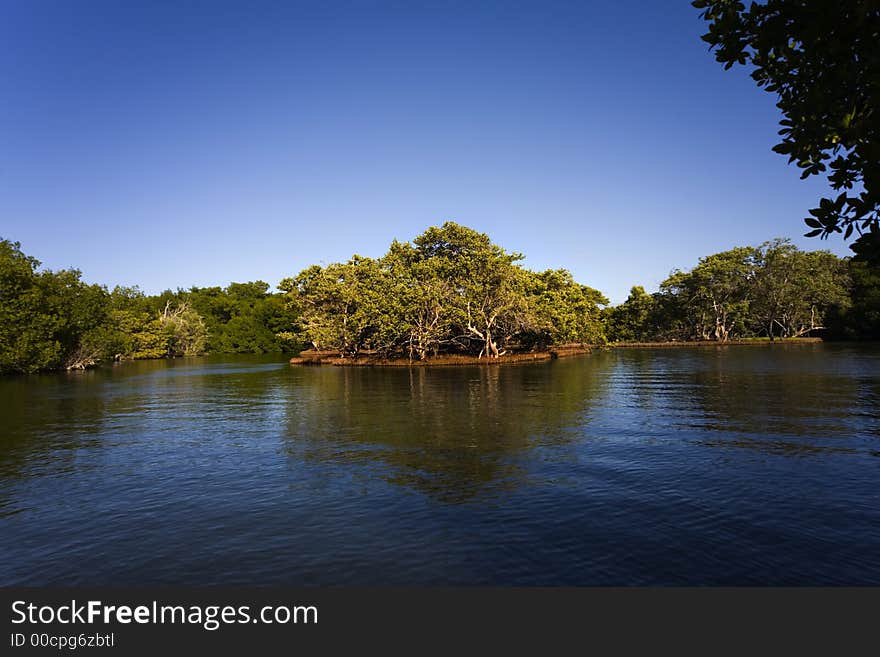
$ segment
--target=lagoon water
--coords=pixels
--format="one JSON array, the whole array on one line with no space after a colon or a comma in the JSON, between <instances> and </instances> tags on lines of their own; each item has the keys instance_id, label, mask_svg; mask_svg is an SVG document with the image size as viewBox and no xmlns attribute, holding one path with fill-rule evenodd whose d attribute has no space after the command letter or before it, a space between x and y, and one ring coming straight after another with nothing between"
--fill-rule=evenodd
<instances>
[{"instance_id":1,"label":"lagoon water","mask_svg":"<svg viewBox=\"0 0 880 657\"><path fill-rule=\"evenodd\" d=\"M282 357L231 356L129 363L88 372L0 379L0 585L340 585L799 585L880 584L880 347L820 345L614 350L572 359L504 367L384 368L290 367Z\"/></svg>"}]
</instances>

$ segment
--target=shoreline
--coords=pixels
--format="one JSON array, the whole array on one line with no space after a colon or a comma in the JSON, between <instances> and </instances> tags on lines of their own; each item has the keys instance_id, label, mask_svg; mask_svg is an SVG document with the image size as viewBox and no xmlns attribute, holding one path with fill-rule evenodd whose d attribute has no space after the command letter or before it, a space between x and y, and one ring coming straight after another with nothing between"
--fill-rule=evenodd
<instances>
[{"instance_id":1,"label":"shoreline","mask_svg":"<svg viewBox=\"0 0 880 657\"><path fill-rule=\"evenodd\" d=\"M411 360L407 358L387 358L368 353L358 355L354 357L341 357L337 351L306 350L288 360L290 365L305 366L365 367L369 366L392 367L436 367L515 364L546 361L589 354L596 350L626 348L726 347L731 346L757 346L818 344L823 342L822 338L806 337L769 340L732 340L724 342L712 341L627 342L611 343L604 345L566 344L547 350L506 354L497 358L490 358L456 354L443 355L422 360Z\"/></svg>"},{"instance_id":2,"label":"shoreline","mask_svg":"<svg viewBox=\"0 0 880 657\"><path fill-rule=\"evenodd\" d=\"M496 358L492 358L455 354L443 355L422 360L411 360L407 358L387 358L369 354L361 354L355 357L341 357L337 351L326 351L306 350L289 360L290 365L307 366L323 366L327 365L345 367L374 366L403 367L424 367L480 365L499 365L545 361L589 354L596 348L585 344L566 344L546 350L506 354Z\"/></svg>"},{"instance_id":3,"label":"shoreline","mask_svg":"<svg viewBox=\"0 0 880 657\"><path fill-rule=\"evenodd\" d=\"M655 342L626 342L608 343L607 348L658 348L681 347L715 347L738 346L763 346L799 344L799 345L824 343L823 339L818 337L801 337L797 338L777 338L772 341L766 338L758 339L748 339L730 340L722 342L716 341L677 341Z\"/></svg>"}]
</instances>

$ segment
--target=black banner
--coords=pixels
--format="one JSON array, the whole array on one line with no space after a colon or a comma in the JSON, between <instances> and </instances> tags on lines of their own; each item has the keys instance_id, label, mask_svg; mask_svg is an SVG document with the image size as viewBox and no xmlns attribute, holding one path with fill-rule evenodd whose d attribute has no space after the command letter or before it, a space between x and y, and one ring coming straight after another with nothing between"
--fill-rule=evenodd
<instances>
[{"instance_id":1,"label":"black banner","mask_svg":"<svg viewBox=\"0 0 880 657\"><path fill-rule=\"evenodd\" d=\"M474 637L488 642L494 650L532 647L544 653L569 648L655 649L661 646L692 647L713 650L720 647L750 649L773 646L819 648L835 652L871 639L880 597L880 589L681 589L527 588L353 589L343 588L239 589L214 588L198 589L154 588L132 589L6 589L1 589L4 621L3 654L76 653L131 655L200 652L286 654L302 650L373 649L418 652L428 649L462 650L473 646Z\"/></svg>"}]
</instances>

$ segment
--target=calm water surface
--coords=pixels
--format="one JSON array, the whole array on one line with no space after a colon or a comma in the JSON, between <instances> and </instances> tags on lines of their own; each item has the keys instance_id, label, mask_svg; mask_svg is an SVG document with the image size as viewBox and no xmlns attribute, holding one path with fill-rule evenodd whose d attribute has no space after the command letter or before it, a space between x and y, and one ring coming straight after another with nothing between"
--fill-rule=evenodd
<instances>
[{"instance_id":1,"label":"calm water surface","mask_svg":"<svg viewBox=\"0 0 880 657\"><path fill-rule=\"evenodd\" d=\"M618 350L585 357L523 366L416 369L292 368L278 357L227 357L132 363L90 372L0 379L0 585L249 584L540 584L544 585L747 584L880 584L880 348L813 344L798 346Z\"/></svg>"}]
</instances>

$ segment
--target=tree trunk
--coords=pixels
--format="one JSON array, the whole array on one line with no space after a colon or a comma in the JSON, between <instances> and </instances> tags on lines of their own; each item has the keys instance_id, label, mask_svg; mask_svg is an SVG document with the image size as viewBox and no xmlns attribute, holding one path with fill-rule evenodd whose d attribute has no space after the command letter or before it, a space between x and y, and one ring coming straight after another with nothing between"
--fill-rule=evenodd
<instances>
[{"instance_id":1,"label":"tree trunk","mask_svg":"<svg viewBox=\"0 0 880 657\"><path fill-rule=\"evenodd\" d=\"M491 332L487 330L486 333L486 342L485 351L488 357L492 357L495 358L499 357L499 351L496 345L491 336Z\"/></svg>"}]
</instances>

